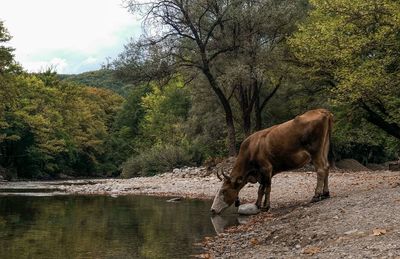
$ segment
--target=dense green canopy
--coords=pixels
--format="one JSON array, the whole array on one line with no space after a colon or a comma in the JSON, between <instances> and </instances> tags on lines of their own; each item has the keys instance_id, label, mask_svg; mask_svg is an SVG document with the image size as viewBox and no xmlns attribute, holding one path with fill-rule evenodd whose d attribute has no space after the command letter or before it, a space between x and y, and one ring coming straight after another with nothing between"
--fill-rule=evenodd
<instances>
[{"instance_id":1,"label":"dense green canopy","mask_svg":"<svg viewBox=\"0 0 400 259\"><path fill-rule=\"evenodd\" d=\"M400 37L400 2L390 0L346 0L318 1L312 0L313 7L306 22L300 26L299 30L291 40L296 56L305 66L305 70L313 79L318 78L332 87L332 99L336 105L345 105L350 106L363 117L395 138L400 139Z\"/></svg>"}]
</instances>

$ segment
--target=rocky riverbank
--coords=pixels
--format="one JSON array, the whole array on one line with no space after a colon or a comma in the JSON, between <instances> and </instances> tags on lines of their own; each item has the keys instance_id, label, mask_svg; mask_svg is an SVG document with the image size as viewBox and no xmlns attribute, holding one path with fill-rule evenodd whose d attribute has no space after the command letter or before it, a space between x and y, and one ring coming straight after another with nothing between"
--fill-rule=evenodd
<instances>
[{"instance_id":1,"label":"rocky riverbank","mask_svg":"<svg viewBox=\"0 0 400 259\"><path fill-rule=\"evenodd\" d=\"M228 229L214 238L208 238L203 242L207 252L201 257L222 258L255 258L304 257L312 256L324 258L353 257L357 258L374 257L393 257L400 256L400 189L400 172L382 171L363 171L357 172L333 171L330 176L330 187L332 198L315 204L309 204L316 182L316 174L312 172L285 172L273 177L271 197L271 212L264 212L250 218L248 223ZM124 179L76 180L41 182L0 183L3 192L10 188L37 188L41 185L52 188L60 194L110 195L115 196L137 194L199 198L213 198L221 183L215 175L205 168L184 168L156 176ZM256 199L257 184L248 184L240 193L241 199L252 202Z\"/></svg>"}]
</instances>

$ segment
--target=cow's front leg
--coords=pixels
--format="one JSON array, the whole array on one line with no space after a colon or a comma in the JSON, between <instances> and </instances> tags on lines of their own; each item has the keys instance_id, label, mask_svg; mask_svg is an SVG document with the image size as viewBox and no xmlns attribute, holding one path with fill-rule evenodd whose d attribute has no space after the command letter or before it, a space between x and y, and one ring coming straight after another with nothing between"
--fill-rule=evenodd
<instances>
[{"instance_id":1,"label":"cow's front leg","mask_svg":"<svg viewBox=\"0 0 400 259\"><path fill-rule=\"evenodd\" d=\"M263 208L262 206L261 210L266 211L268 211L270 208L270 200L271 184L271 179L269 176L266 182L265 193L265 201L264 199Z\"/></svg>"},{"instance_id":2,"label":"cow's front leg","mask_svg":"<svg viewBox=\"0 0 400 259\"><path fill-rule=\"evenodd\" d=\"M265 185L264 183L260 183L258 190L258 196L255 206L256 204L257 208L261 208L261 205L262 199L265 193Z\"/></svg>"}]
</instances>

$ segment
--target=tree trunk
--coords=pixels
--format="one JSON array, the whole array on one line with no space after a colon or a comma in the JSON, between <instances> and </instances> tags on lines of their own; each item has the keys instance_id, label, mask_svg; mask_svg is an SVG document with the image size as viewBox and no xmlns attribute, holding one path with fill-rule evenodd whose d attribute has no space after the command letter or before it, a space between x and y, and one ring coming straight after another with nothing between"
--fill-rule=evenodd
<instances>
[{"instance_id":1,"label":"tree trunk","mask_svg":"<svg viewBox=\"0 0 400 259\"><path fill-rule=\"evenodd\" d=\"M243 122L243 130L246 137L250 135L251 133L251 113L246 112L248 111L243 111L242 120L243 120L242 124Z\"/></svg>"},{"instance_id":2,"label":"tree trunk","mask_svg":"<svg viewBox=\"0 0 400 259\"><path fill-rule=\"evenodd\" d=\"M260 94L258 94L257 98L255 101L255 121L256 119L255 126L255 130L257 130L257 131L262 129L262 112L266 106L267 104L276 93L282 84L283 76L281 76L278 81L274 88L268 96L260 103ZM258 92L260 93L259 89Z\"/></svg>"},{"instance_id":3,"label":"tree trunk","mask_svg":"<svg viewBox=\"0 0 400 259\"><path fill-rule=\"evenodd\" d=\"M208 67L206 66L207 67L203 68L203 72L207 78L209 82L211 87L217 96L221 103L224 109L227 129L228 137L227 135L228 140L228 144L229 156L236 156L237 152L236 151L236 135L233 117L233 113L229 102L220 88L219 88L217 83L215 79L211 73Z\"/></svg>"},{"instance_id":4,"label":"tree trunk","mask_svg":"<svg viewBox=\"0 0 400 259\"><path fill-rule=\"evenodd\" d=\"M253 91L253 94L243 86L241 82L240 83L235 89L238 89L237 92L236 98L241 108L242 130L246 137L250 135L252 131L251 128L251 114L253 109L254 103L253 98L255 98L254 94L257 94L256 91Z\"/></svg>"},{"instance_id":5,"label":"tree trunk","mask_svg":"<svg viewBox=\"0 0 400 259\"><path fill-rule=\"evenodd\" d=\"M399 125L395 123L391 123L387 122L384 118L370 108L366 103L362 102L361 101L361 106L367 113L367 118L366 116L367 121L375 125L384 131L388 134L398 139L400 139L400 125Z\"/></svg>"},{"instance_id":6,"label":"tree trunk","mask_svg":"<svg viewBox=\"0 0 400 259\"><path fill-rule=\"evenodd\" d=\"M228 144L229 156L235 156L237 155L236 146L236 137L234 123L232 114L228 115L230 114L226 113L226 120L228 135Z\"/></svg>"},{"instance_id":7,"label":"tree trunk","mask_svg":"<svg viewBox=\"0 0 400 259\"><path fill-rule=\"evenodd\" d=\"M258 131L262 129L262 122L260 102L260 97L258 94L255 104L255 131Z\"/></svg>"}]
</instances>

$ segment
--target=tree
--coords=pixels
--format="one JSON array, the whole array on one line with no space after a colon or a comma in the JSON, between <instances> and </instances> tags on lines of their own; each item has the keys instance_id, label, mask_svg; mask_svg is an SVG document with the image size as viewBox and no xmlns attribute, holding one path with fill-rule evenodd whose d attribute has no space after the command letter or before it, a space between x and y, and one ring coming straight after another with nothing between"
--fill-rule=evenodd
<instances>
[{"instance_id":1,"label":"tree","mask_svg":"<svg viewBox=\"0 0 400 259\"><path fill-rule=\"evenodd\" d=\"M11 38L11 37L4 25L3 21L0 20L0 130L7 128L8 126L5 116L5 113L15 105L14 101L17 94L17 90L14 86L14 81L15 75L21 72L20 68L15 62L13 53L14 49L3 44L8 42ZM0 134L0 143L10 137L5 134Z\"/></svg>"},{"instance_id":2,"label":"tree","mask_svg":"<svg viewBox=\"0 0 400 259\"><path fill-rule=\"evenodd\" d=\"M183 86L183 80L173 80L161 88L160 86L153 84L152 87L152 91L142 98L142 106L146 112L142 122L141 129L143 135L150 141L151 145L164 144L181 144L185 139L184 132L182 126L183 122L187 120L189 108L190 108L190 99L186 90Z\"/></svg>"},{"instance_id":3,"label":"tree","mask_svg":"<svg viewBox=\"0 0 400 259\"><path fill-rule=\"evenodd\" d=\"M233 156L236 152L236 138L235 113L238 108L240 120L236 118L245 135L249 135L252 130L251 123L253 110L256 114L256 130L261 128L261 114L267 103L281 85L284 74L279 63L285 53L285 39L294 30L294 23L301 15L305 9L303 1L259 1L255 0L243 1L210 0L192 1L175 0L171 1L158 0L145 4L134 1L127 1L130 10L135 11L142 10L145 18L144 23L146 31L143 42L136 44L131 44L120 58L119 67L132 68L142 67L150 63L158 64L158 68L167 67L175 71L179 70L181 74L196 77L202 76L206 79L210 88L217 97L224 111L227 130L229 154ZM139 75L149 75L154 70L146 69ZM148 49L140 54L140 49L147 45ZM145 62L144 57L149 57L153 62Z\"/></svg>"},{"instance_id":4,"label":"tree","mask_svg":"<svg viewBox=\"0 0 400 259\"><path fill-rule=\"evenodd\" d=\"M146 39L148 45L159 45L158 50L166 50L161 53L168 53L167 61L172 59L178 67L186 67L199 69L208 81L211 88L218 97L225 112L225 117L228 133L229 153L232 155L236 154L236 145L235 128L231 106L227 97L216 78L213 65L216 58L221 55L236 48L235 42L224 35L224 23L228 21L231 14L237 1L185 1L175 0L171 1L159 0L144 5L133 1L128 1L128 7L133 11L137 11L137 7L145 7L142 9L145 13L145 24L147 32Z\"/></svg>"},{"instance_id":5,"label":"tree","mask_svg":"<svg viewBox=\"0 0 400 259\"><path fill-rule=\"evenodd\" d=\"M300 26L299 32L294 35L290 42L300 63L308 75L329 87L334 104L351 107L354 115L360 114L366 120L395 138L400 139L400 51L400 41L399 37L400 29L400 5L399 1L383 0L344 0L322 1L311 0L313 7L309 17L305 23Z\"/></svg>"},{"instance_id":6,"label":"tree","mask_svg":"<svg viewBox=\"0 0 400 259\"><path fill-rule=\"evenodd\" d=\"M1 115L2 126L0 130L0 165L16 172L15 176L29 178L55 176L59 173L73 173L77 175L94 175L103 172L104 166L111 163L105 159L108 147L105 143L109 137L117 114L121 105L122 98L109 90L92 88L65 83L60 83L56 74L45 72L44 74L34 75L23 74L14 76L8 82L8 88L13 94L8 101ZM109 172L117 168L108 166Z\"/></svg>"},{"instance_id":7,"label":"tree","mask_svg":"<svg viewBox=\"0 0 400 259\"><path fill-rule=\"evenodd\" d=\"M223 60L219 60L219 70L222 71L217 79L223 82L223 85L227 92L232 91L233 101L240 111L241 126L245 136L250 135L253 130L252 123L254 110L254 130L259 130L263 127L262 116L264 110L274 96L288 78L288 68L285 60L289 58L290 54L286 42L286 38L291 35L295 28L295 22L302 18L305 13L307 6L304 1L242 1L240 8L237 8L236 20L231 29L228 24L226 31L235 36L237 42L238 48L224 55Z\"/></svg>"},{"instance_id":8,"label":"tree","mask_svg":"<svg viewBox=\"0 0 400 259\"><path fill-rule=\"evenodd\" d=\"M181 77L177 76L175 80L171 80L165 85L160 86L154 83L150 84L151 88L149 92L143 95L134 88L132 93L141 96L140 107L136 107L136 111L143 113L139 122L137 134L134 139L133 144L132 156L123 164L122 176L127 177L142 175L151 175L173 169L175 167L191 164L192 160L192 155L190 151L191 144L186 134L184 125L188 118L188 114L190 107L190 98L188 94L188 89L183 87L183 82Z\"/></svg>"},{"instance_id":9,"label":"tree","mask_svg":"<svg viewBox=\"0 0 400 259\"><path fill-rule=\"evenodd\" d=\"M11 36L8 32L4 25L4 22L0 20L0 71L0 75L2 75L7 72L9 72L15 68L15 64L14 57L13 53L14 49L10 47L3 45L3 43L5 43L11 40Z\"/></svg>"}]
</instances>

